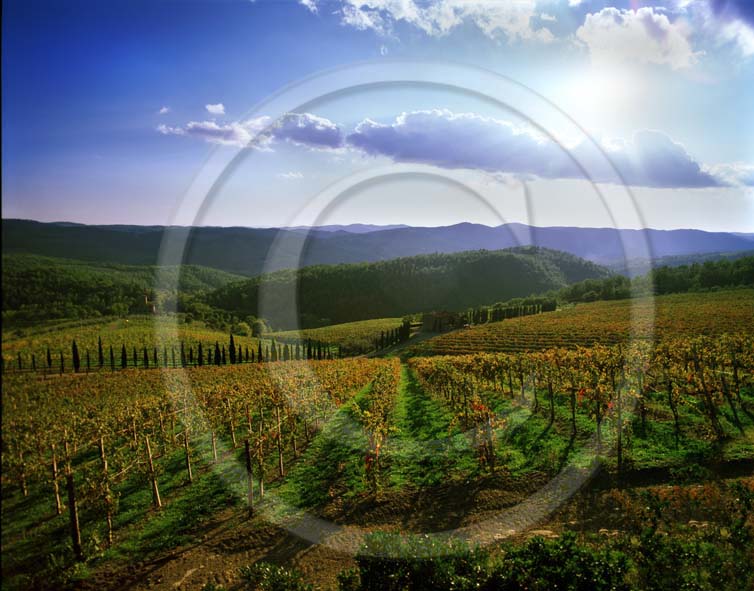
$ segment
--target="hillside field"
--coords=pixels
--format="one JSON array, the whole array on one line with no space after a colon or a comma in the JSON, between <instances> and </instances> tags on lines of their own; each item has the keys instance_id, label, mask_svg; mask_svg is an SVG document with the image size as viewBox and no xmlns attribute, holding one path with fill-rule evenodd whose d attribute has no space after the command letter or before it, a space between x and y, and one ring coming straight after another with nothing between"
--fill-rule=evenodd
<instances>
[{"instance_id":1,"label":"hillside field","mask_svg":"<svg viewBox=\"0 0 754 591\"><path fill-rule=\"evenodd\" d=\"M418 355L437 354L462 354L478 352L507 352L540 350L555 347L590 346L597 343L612 344L638 339L659 339L676 336L713 335L742 330L751 331L754 326L754 289L738 289L734 290L674 294L644 298L582 303L553 312L511 319L470 327L432 338L413 348L410 353Z\"/></svg>"}]
</instances>

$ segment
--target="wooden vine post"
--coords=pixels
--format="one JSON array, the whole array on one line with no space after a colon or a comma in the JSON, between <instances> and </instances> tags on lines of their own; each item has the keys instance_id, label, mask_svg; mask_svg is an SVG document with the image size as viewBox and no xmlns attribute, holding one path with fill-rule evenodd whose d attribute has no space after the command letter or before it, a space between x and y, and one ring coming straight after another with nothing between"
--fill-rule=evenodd
<instances>
[{"instance_id":1,"label":"wooden vine post","mask_svg":"<svg viewBox=\"0 0 754 591\"><path fill-rule=\"evenodd\" d=\"M152 453L148 435L145 437L146 449L149 473L151 484L153 500L153 503L156 508L161 508L162 505L155 473Z\"/></svg>"},{"instance_id":2,"label":"wooden vine post","mask_svg":"<svg viewBox=\"0 0 754 591\"><path fill-rule=\"evenodd\" d=\"M100 434L99 444L100 458L102 466L103 476L103 485L104 499L106 510L107 534L107 543L111 546L113 542L113 501L109 482L108 465L105 452L104 437Z\"/></svg>"},{"instance_id":3,"label":"wooden vine post","mask_svg":"<svg viewBox=\"0 0 754 591\"><path fill-rule=\"evenodd\" d=\"M51 444L52 460L52 480L55 498L56 514L61 516L63 509L63 505L60 496L60 492L58 480L59 475L56 452L54 443Z\"/></svg>"},{"instance_id":4,"label":"wooden vine post","mask_svg":"<svg viewBox=\"0 0 754 591\"><path fill-rule=\"evenodd\" d=\"M247 437L245 441L246 477L247 475L247 504L249 517L252 517L254 513L253 488L252 459L250 447L250 437Z\"/></svg>"},{"instance_id":5,"label":"wooden vine post","mask_svg":"<svg viewBox=\"0 0 754 591\"><path fill-rule=\"evenodd\" d=\"M216 433L214 429L211 432L211 442L213 458L213 463L217 463L218 461L218 457L216 439Z\"/></svg>"},{"instance_id":6,"label":"wooden vine post","mask_svg":"<svg viewBox=\"0 0 754 591\"><path fill-rule=\"evenodd\" d=\"M230 401L226 397L225 401L228 412L229 428L231 437L233 449L237 449L237 442L236 438L235 429Z\"/></svg>"},{"instance_id":7,"label":"wooden vine post","mask_svg":"<svg viewBox=\"0 0 754 591\"><path fill-rule=\"evenodd\" d=\"M285 475L283 459L283 448L282 429L280 412L280 408L277 404L275 407L276 419L277 438L278 456L278 461L279 473L280 477L284 477Z\"/></svg>"},{"instance_id":8,"label":"wooden vine post","mask_svg":"<svg viewBox=\"0 0 754 591\"><path fill-rule=\"evenodd\" d=\"M70 530L73 550L76 560L82 562L84 558L81 540L81 534L78 515L78 510L76 501L74 476L71 464L67 434L66 430L64 444L65 448L66 464L65 473L68 499L70 522Z\"/></svg>"},{"instance_id":9,"label":"wooden vine post","mask_svg":"<svg viewBox=\"0 0 754 591\"><path fill-rule=\"evenodd\" d=\"M190 451L189 438L189 431L187 427L184 431L184 440L185 460L189 483L193 483L193 476L192 471Z\"/></svg>"}]
</instances>

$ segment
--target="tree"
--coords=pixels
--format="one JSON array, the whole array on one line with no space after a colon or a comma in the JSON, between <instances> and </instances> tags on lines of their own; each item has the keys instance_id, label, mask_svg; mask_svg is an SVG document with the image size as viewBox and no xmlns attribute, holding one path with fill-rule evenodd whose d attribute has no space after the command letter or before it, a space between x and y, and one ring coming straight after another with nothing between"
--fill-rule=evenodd
<instances>
[{"instance_id":1,"label":"tree","mask_svg":"<svg viewBox=\"0 0 754 591\"><path fill-rule=\"evenodd\" d=\"M75 340L73 340L72 345L72 361L75 373L78 373L80 369L80 360L78 348Z\"/></svg>"},{"instance_id":2,"label":"tree","mask_svg":"<svg viewBox=\"0 0 754 591\"><path fill-rule=\"evenodd\" d=\"M101 337L98 337L98 363L100 370L104 365L104 356L102 342Z\"/></svg>"},{"instance_id":3,"label":"tree","mask_svg":"<svg viewBox=\"0 0 754 591\"><path fill-rule=\"evenodd\" d=\"M143 352L143 368L147 369L149 366L149 359L148 352L146 347L144 347Z\"/></svg>"},{"instance_id":4,"label":"tree","mask_svg":"<svg viewBox=\"0 0 754 591\"><path fill-rule=\"evenodd\" d=\"M201 366L203 365L204 361L202 345L200 341L198 345L197 355L198 365Z\"/></svg>"},{"instance_id":5,"label":"tree","mask_svg":"<svg viewBox=\"0 0 754 591\"><path fill-rule=\"evenodd\" d=\"M221 356L219 344L216 340L216 342L214 350L214 364L216 365L220 365L221 363Z\"/></svg>"},{"instance_id":6,"label":"tree","mask_svg":"<svg viewBox=\"0 0 754 591\"><path fill-rule=\"evenodd\" d=\"M233 333L231 331L229 342L229 355L231 365L236 363L236 350Z\"/></svg>"},{"instance_id":7,"label":"tree","mask_svg":"<svg viewBox=\"0 0 754 591\"><path fill-rule=\"evenodd\" d=\"M51 369L52 364L52 360L50 348L48 346L47 349L46 356L48 369Z\"/></svg>"},{"instance_id":8,"label":"tree","mask_svg":"<svg viewBox=\"0 0 754 591\"><path fill-rule=\"evenodd\" d=\"M114 351L112 345L110 345L109 348L109 353L110 361L111 371L115 371L115 362Z\"/></svg>"},{"instance_id":9,"label":"tree","mask_svg":"<svg viewBox=\"0 0 754 591\"><path fill-rule=\"evenodd\" d=\"M261 341L261 339L258 343L257 358L257 362L261 363L263 360L263 351Z\"/></svg>"},{"instance_id":10,"label":"tree","mask_svg":"<svg viewBox=\"0 0 754 591\"><path fill-rule=\"evenodd\" d=\"M121 367L122 369L126 369L127 365L127 353L126 349L125 344L122 345L121 354Z\"/></svg>"}]
</instances>

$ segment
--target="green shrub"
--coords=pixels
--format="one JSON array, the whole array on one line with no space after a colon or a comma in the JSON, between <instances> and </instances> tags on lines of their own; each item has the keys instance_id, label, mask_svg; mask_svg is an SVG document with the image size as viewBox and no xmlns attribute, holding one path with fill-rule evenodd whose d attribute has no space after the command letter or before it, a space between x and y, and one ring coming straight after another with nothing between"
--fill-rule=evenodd
<instances>
[{"instance_id":1,"label":"green shrub","mask_svg":"<svg viewBox=\"0 0 754 591\"><path fill-rule=\"evenodd\" d=\"M313 586L304 582L301 574L294 570L290 570L265 562L259 562L254 564L240 569L240 575L246 589L250 591L313 591Z\"/></svg>"}]
</instances>

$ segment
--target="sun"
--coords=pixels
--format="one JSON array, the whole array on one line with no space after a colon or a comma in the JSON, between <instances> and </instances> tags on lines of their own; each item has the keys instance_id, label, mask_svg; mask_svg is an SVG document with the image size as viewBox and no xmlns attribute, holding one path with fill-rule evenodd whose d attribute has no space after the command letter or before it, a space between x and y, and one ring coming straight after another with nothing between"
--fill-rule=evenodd
<instances>
[{"instance_id":1,"label":"sun","mask_svg":"<svg viewBox=\"0 0 754 591\"><path fill-rule=\"evenodd\" d=\"M558 94L562 97L560 106L569 114L588 127L610 127L626 118L629 112L635 110L642 91L642 79L629 69L625 68L591 66L585 69L575 72L564 81L561 90Z\"/></svg>"}]
</instances>

